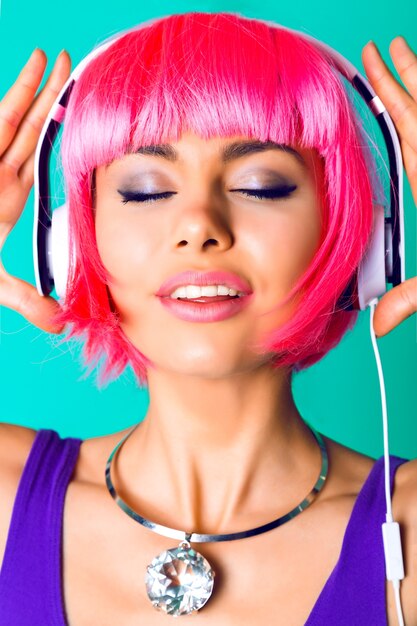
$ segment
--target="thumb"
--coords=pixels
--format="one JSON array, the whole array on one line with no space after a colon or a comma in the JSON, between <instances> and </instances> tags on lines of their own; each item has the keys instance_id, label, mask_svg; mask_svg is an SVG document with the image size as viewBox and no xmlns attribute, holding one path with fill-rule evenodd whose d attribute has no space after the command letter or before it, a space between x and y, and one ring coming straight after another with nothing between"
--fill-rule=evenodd
<instances>
[{"instance_id":1,"label":"thumb","mask_svg":"<svg viewBox=\"0 0 417 626\"><path fill-rule=\"evenodd\" d=\"M380 337L385 335L407 318L417 311L417 277L413 277L405 281L394 287L384 295L378 303L375 309L373 323L375 334Z\"/></svg>"},{"instance_id":2,"label":"thumb","mask_svg":"<svg viewBox=\"0 0 417 626\"><path fill-rule=\"evenodd\" d=\"M3 305L19 313L35 326L49 333L58 334L64 331L65 325L59 326L53 325L51 321L52 317L58 313L61 308L58 302L50 296L40 296L35 286L9 274L2 271L0 281L0 305Z\"/></svg>"}]
</instances>

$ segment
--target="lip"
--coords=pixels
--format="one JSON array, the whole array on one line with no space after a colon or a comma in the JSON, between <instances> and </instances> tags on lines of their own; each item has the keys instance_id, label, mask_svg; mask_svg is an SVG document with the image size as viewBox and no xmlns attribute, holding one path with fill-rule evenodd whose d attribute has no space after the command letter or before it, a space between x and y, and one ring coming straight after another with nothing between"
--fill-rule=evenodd
<instances>
[{"instance_id":1,"label":"lip","mask_svg":"<svg viewBox=\"0 0 417 626\"><path fill-rule=\"evenodd\" d=\"M247 281L238 275L231 272L221 270L204 272L200 272L193 270L188 270L173 276L164 281L155 296L163 297L169 297L172 292L180 286L189 285L207 286L208 285L226 285L245 294L244 298L252 293L251 287ZM202 305L206 308L213 305Z\"/></svg>"},{"instance_id":2,"label":"lip","mask_svg":"<svg viewBox=\"0 0 417 626\"><path fill-rule=\"evenodd\" d=\"M183 301L166 296L159 298L162 305L173 314L181 320L193 322L212 322L221 321L231 317L237 314L245 308L253 298L253 293L249 295L222 301L210 303L202 303L190 301Z\"/></svg>"}]
</instances>

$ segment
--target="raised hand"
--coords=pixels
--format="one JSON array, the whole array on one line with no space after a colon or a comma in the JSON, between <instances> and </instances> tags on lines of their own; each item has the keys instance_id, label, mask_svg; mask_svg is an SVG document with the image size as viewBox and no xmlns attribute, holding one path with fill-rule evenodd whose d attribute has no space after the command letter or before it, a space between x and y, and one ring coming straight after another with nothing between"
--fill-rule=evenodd
<instances>
[{"instance_id":1,"label":"raised hand","mask_svg":"<svg viewBox=\"0 0 417 626\"><path fill-rule=\"evenodd\" d=\"M45 53L39 49L35 49L16 81L0 103L0 252L8 235L18 220L25 206L34 179L34 152L45 119L55 99L70 73L70 58L64 51L58 56L51 74L42 90L35 96L41 82L47 62ZM39 295L35 286L9 274L0 261L0 304L8 307L18 312L34 325L48 332L55 333L62 332L62 328L53 327L49 320L59 307L57 301L50 296L43 297Z\"/></svg>"},{"instance_id":2,"label":"raised hand","mask_svg":"<svg viewBox=\"0 0 417 626\"><path fill-rule=\"evenodd\" d=\"M396 37L391 42L389 49L394 65L407 90L397 81L383 60L374 42L368 42L362 52L362 59L366 74L369 81L386 108L392 119L399 135L405 171L409 181L414 200L417 206L417 57L403 37ZM381 298L376 307L374 317L374 329L377 336L384 336L405 319L417 311L417 277L412 277L389 291Z\"/></svg>"}]
</instances>

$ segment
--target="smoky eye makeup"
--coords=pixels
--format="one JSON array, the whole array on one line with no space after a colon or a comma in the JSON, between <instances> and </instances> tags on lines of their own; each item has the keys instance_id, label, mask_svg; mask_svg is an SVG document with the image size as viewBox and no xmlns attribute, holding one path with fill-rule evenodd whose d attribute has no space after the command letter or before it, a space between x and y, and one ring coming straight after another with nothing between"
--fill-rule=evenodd
<instances>
[{"instance_id":1,"label":"smoky eye makeup","mask_svg":"<svg viewBox=\"0 0 417 626\"><path fill-rule=\"evenodd\" d=\"M172 182L168 181L166 177L161 176L133 175L123 178L119 185L117 185L117 192L122 198L122 202L125 203L131 201L144 201L150 196L160 198L167 197L175 192L169 192L164 191L173 188Z\"/></svg>"},{"instance_id":2,"label":"smoky eye makeup","mask_svg":"<svg viewBox=\"0 0 417 626\"><path fill-rule=\"evenodd\" d=\"M289 176L274 169L259 166L237 172L233 176L225 177L224 192L235 192L250 198L267 199L273 200L288 197L297 189L293 176ZM123 204L130 202L149 203L170 198L179 192L174 190L176 185L167 177L156 171L147 171L145 172L132 172L122 177L117 186L117 191Z\"/></svg>"},{"instance_id":3,"label":"smoky eye makeup","mask_svg":"<svg viewBox=\"0 0 417 626\"><path fill-rule=\"evenodd\" d=\"M252 185L260 187L267 187L290 186L294 185L295 181L293 176L289 176L271 169L257 168L248 170L234 177L231 185L238 184L239 186L246 185Z\"/></svg>"},{"instance_id":4,"label":"smoky eye makeup","mask_svg":"<svg viewBox=\"0 0 417 626\"><path fill-rule=\"evenodd\" d=\"M295 183L294 177L287 176L272 170L249 170L234 177L226 183L225 188L231 188L234 186L252 185L258 187L293 186ZM116 187L119 192L124 191L132 193L135 192L146 194L159 193L161 189L169 189L175 186L172 181L163 176L156 176L136 175L124 177Z\"/></svg>"},{"instance_id":5,"label":"smoky eye makeup","mask_svg":"<svg viewBox=\"0 0 417 626\"><path fill-rule=\"evenodd\" d=\"M167 177L157 172L149 171L144 172L140 171L118 177L116 180L117 187L120 188L133 190L134 189L142 189L145 191L158 189L172 185L172 181Z\"/></svg>"}]
</instances>

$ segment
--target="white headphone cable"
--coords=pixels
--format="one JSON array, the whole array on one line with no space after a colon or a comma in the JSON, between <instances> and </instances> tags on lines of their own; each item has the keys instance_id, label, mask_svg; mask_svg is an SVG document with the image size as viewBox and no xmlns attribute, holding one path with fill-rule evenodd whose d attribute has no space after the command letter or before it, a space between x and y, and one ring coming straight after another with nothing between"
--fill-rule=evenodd
<instances>
[{"instance_id":1,"label":"white headphone cable","mask_svg":"<svg viewBox=\"0 0 417 626\"><path fill-rule=\"evenodd\" d=\"M380 386L381 396L383 428L384 459L385 493L387 513L386 514L386 522L382 524L382 529L387 580L391 581L393 585L398 621L399 626L405 626L404 621L401 603L400 592L400 582L404 577L404 573L403 558L401 545L400 528L398 522L393 521L392 510L390 482L390 468L389 445L388 426L386 396L383 372L380 357L373 325L374 314L375 308L378 302L378 298L374 298L369 302L370 310L370 333L376 361Z\"/></svg>"}]
</instances>

